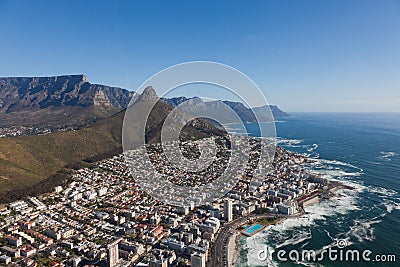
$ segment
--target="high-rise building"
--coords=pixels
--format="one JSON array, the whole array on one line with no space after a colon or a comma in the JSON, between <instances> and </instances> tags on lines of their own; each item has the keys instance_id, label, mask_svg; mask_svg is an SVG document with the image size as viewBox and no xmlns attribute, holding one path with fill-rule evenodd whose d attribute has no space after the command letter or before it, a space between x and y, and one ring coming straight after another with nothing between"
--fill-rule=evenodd
<instances>
[{"instance_id":1,"label":"high-rise building","mask_svg":"<svg viewBox=\"0 0 400 267\"><path fill-rule=\"evenodd\" d=\"M165 258L155 259L157 258L151 258L149 262L149 267L168 267L168 260Z\"/></svg>"},{"instance_id":2,"label":"high-rise building","mask_svg":"<svg viewBox=\"0 0 400 267\"><path fill-rule=\"evenodd\" d=\"M114 241L107 246L107 261L108 267L113 267L117 266L119 260L119 256L118 245L122 239L123 238L118 238L118 239Z\"/></svg>"},{"instance_id":3,"label":"high-rise building","mask_svg":"<svg viewBox=\"0 0 400 267\"><path fill-rule=\"evenodd\" d=\"M215 218L220 219L220 210L217 208L212 208L210 211L210 216Z\"/></svg>"},{"instance_id":4,"label":"high-rise building","mask_svg":"<svg viewBox=\"0 0 400 267\"><path fill-rule=\"evenodd\" d=\"M228 222L232 221L233 215L233 211L232 202L231 200L227 200L224 204L224 219Z\"/></svg>"},{"instance_id":5,"label":"high-rise building","mask_svg":"<svg viewBox=\"0 0 400 267\"><path fill-rule=\"evenodd\" d=\"M191 267L206 267L206 259L205 254L194 252L191 256Z\"/></svg>"}]
</instances>

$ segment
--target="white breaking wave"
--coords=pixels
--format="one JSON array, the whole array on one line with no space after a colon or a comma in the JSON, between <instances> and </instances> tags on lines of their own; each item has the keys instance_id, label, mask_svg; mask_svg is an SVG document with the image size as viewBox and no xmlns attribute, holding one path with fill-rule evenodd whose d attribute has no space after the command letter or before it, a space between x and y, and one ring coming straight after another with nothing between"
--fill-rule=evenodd
<instances>
[{"instance_id":1,"label":"white breaking wave","mask_svg":"<svg viewBox=\"0 0 400 267\"><path fill-rule=\"evenodd\" d=\"M393 202L385 202L384 204L388 213L390 213L394 210L400 210L400 204Z\"/></svg>"},{"instance_id":2,"label":"white breaking wave","mask_svg":"<svg viewBox=\"0 0 400 267\"><path fill-rule=\"evenodd\" d=\"M304 143L304 140L298 139L288 139L280 137L276 137L275 141L277 145L284 145L285 147L292 148L301 148L308 152L302 153L303 156L312 158L316 159L319 158L319 154L314 150L318 150L319 145L315 143L313 144L301 144Z\"/></svg>"},{"instance_id":3,"label":"white breaking wave","mask_svg":"<svg viewBox=\"0 0 400 267\"><path fill-rule=\"evenodd\" d=\"M381 195L385 197L390 197L395 196L399 194L396 190L392 189L383 188L383 187L368 186L367 190L368 192L377 194Z\"/></svg>"},{"instance_id":4,"label":"white breaking wave","mask_svg":"<svg viewBox=\"0 0 400 267\"><path fill-rule=\"evenodd\" d=\"M363 242L364 240L373 241L375 238L374 233L374 229L372 226L373 224L377 224L382 222L382 220L378 220L377 218L373 218L373 219L354 220L354 225L350 227L350 229L346 234L346 236L352 236L356 238L358 242Z\"/></svg>"},{"instance_id":5,"label":"white breaking wave","mask_svg":"<svg viewBox=\"0 0 400 267\"><path fill-rule=\"evenodd\" d=\"M351 177L357 177L361 175L361 173L359 172L346 172L342 170L315 170L315 172L316 172L324 176L326 177L324 178L331 178L336 177L340 178Z\"/></svg>"},{"instance_id":6,"label":"white breaking wave","mask_svg":"<svg viewBox=\"0 0 400 267\"><path fill-rule=\"evenodd\" d=\"M317 143L316 145L314 142L314 144L310 146L312 147L307 149L308 152L312 152L318 148L319 147Z\"/></svg>"},{"instance_id":7,"label":"white breaking wave","mask_svg":"<svg viewBox=\"0 0 400 267\"><path fill-rule=\"evenodd\" d=\"M340 182L353 188L352 190L346 189L339 189L336 196L305 208L307 214L296 218L289 218L276 225L270 226L263 231L253 236L246 239L246 246L248 250L247 257L247 266L265 266L266 262L260 263L257 253L267 245L269 251L273 253L274 249L297 244L305 243L302 247L306 246L306 241L312 239L311 231L311 227L326 220L329 217L339 214L343 215L353 211L360 210L357 200L358 194L366 189L364 185L344 178L349 177L355 177L361 175L362 169L348 163L337 161L318 159L316 163L320 165L321 169L317 170L312 170L323 175L331 180ZM332 165L344 166L357 170L357 172L346 172ZM358 228L354 226L352 234L360 237L362 234ZM301 140L285 140L286 143L293 144L300 144ZM269 258L267 266L277 266L278 263ZM307 266L319 266L314 263L304 262L297 263ZM367 222L361 222L363 226L369 226L370 231L373 231L371 227L372 222L368 225ZM332 246L336 245L336 239L327 233L334 242L327 246ZM311 152L319 147L315 144L309 148ZM347 240L349 245L351 240Z\"/></svg>"},{"instance_id":8,"label":"white breaking wave","mask_svg":"<svg viewBox=\"0 0 400 267\"><path fill-rule=\"evenodd\" d=\"M383 205L386 210L387 213L392 213L393 210L400 210L400 193L397 191L393 189L389 189L381 187L373 186L368 186L366 190L368 192L377 195L380 199L381 203L380 203L375 206L381 206Z\"/></svg>"},{"instance_id":9,"label":"white breaking wave","mask_svg":"<svg viewBox=\"0 0 400 267\"><path fill-rule=\"evenodd\" d=\"M317 163L321 164L322 165L327 165L327 166L331 165L342 166L351 168L356 169L360 172L361 172L365 171L363 169L349 163L336 160L318 159L317 158Z\"/></svg>"},{"instance_id":10,"label":"white breaking wave","mask_svg":"<svg viewBox=\"0 0 400 267\"><path fill-rule=\"evenodd\" d=\"M304 140L298 139L287 139L280 137L276 137L276 143L277 145L282 144L283 144L290 147L290 146L295 147L300 147L295 145L298 145L304 142Z\"/></svg>"},{"instance_id":11,"label":"white breaking wave","mask_svg":"<svg viewBox=\"0 0 400 267\"><path fill-rule=\"evenodd\" d=\"M273 247L265 242L267 241L264 236L255 234L257 235L255 235L246 239L246 244L245 248L248 249L247 258L247 265L250 266L272 266L274 267L279 265L274 261L273 261L271 256L274 252L275 251ZM265 251L266 247L269 255L265 260L260 260L259 257L259 251Z\"/></svg>"},{"instance_id":12,"label":"white breaking wave","mask_svg":"<svg viewBox=\"0 0 400 267\"><path fill-rule=\"evenodd\" d=\"M271 253L278 248L284 247L287 245L295 245L306 241L312 238L311 231L311 227L319 223L336 214L345 214L351 211L360 210L360 208L356 199L356 194L353 190L343 189L337 190L337 196L332 198L329 200L324 200L316 204L306 207L305 210L307 214L300 217L286 219L279 224L270 226L265 229L261 232L251 237L246 238L246 248L248 249L247 258L247 262L248 266L265 266L266 262L260 262L257 253L267 244L268 249ZM279 263L270 260L268 266L277 266ZM309 263L300 262L298 263L308 266L314 266Z\"/></svg>"},{"instance_id":13,"label":"white breaking wave","mask_svg":"<svg viewBox=\"0 0 400 267\"><path fill-rule=\"evenodd\" d=\"M384 160L391 161L391 158L399 155L395 152L380 152L381 156L379 158Z\"/></svg>"},{"instance_id":14,"label":"white breaking wave","mask_svg":"<svg viewBox=\"0 0 400 267\"><path fill-rule=\"evenodd\" d=\"M383 217L395 210L400 210L400 193L395 190L381 187L369 186L365 186L363 181L354 178L362 175L363 169L346 162L335 160L320 159L318 153L314 152L318 148L318 144L308 145L302 144L305 140L293 139L287 139L277 138L277 144L284 144L289 147L300 147L305 149L310 153L305 153L306 156L317 155L316 161L310 164L312 171L322 175L332 181L339 181L343 184L352 187L353 189L343 189L337 190L337 195L329 200L324 200L311 206L305 208L307 214L300 217L287 219L276 225L270 226L263 231L246 240L246 245L249 250L247 257L248 266L266 266L266 261L261 264L254 252L264 248L265 243L272 254L275 249L282 248L288 245L300 245L301 249L307 245L312 238L311 232L311 228L319 224L328 224L337 223L339 227L343 222L343 216L337 217L342 219L333 221L327 219L337 215L345 215L352 211L361 210L361 204L358 202L360 193L368 192L377 194L382 201L372 208L377 208L384 213L372 218L352 219L350 222L350 230L348 227L344 232L340 232L333 235L324 229L327 235L332 241L332 243L323 247L320 252L330 247L336 246L338 238L345 239L348 245L352 245L350 239L354 241L363 242L366 240L370 241L375 240L374 225L381 223ZM394 152L381 152L381 158L390 161L392 157L399 156ZM305 266L319 266L314 263L304 262L296 262ZM267 266L278 266L277 262L269 260Z\"/></svg>"},{"instance_id":15,"label":"white breaking wave","mask_svg":"<svg viewBox=\"0 0 400 267\"><path fill-rule=\"evenodd\" d=\"M302 232L297 235L294 237L290 239L288 239L284 242L275 246L276 248L276 249L289 245L295 245L303 242L312 238L311 229L309 229L309 231Z\"/></svg>"},{"instance_id":16,"label":"white breaking wave","mask_svg":"<svg viewBox=\"0 0 400 267\"><path fill-rule=\"evenodd\" d=\"M306 149L308 153L303 153L303 155L309 158L318 159L319 159L320 156L318 152L315 151L319 148L318 144L315 144L315 143L311 145L303 145L302 148Z\"/></svg>"}]
</instances>

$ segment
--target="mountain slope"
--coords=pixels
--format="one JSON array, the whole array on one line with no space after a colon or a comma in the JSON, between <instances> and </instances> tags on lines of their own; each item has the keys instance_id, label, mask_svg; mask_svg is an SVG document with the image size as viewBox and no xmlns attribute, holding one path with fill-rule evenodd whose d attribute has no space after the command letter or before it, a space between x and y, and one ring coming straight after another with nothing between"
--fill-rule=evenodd
<instances>
[{"instance_id":1,"label":"mountain slope","mask_svg":"<svg viewBox=\"0 0 400 267\"><path fill-rule=\"evenodd\" d=\"M49 177L53 176L67 165L82 163L83 160L90 161L98 160L112 156L122 151L121 140L121 132L125 111L122 111L108 118L100 120L78 130L63 131L45 135L26 136L6 138L0 138L0 194L3 193L0 200L11 200L5 196L11 197L18 195L17 191L24 195L43 190L53 190L50 188L40 188L33 186ZM154 109L150 114L146 130L146 139L150 142L158 142L162 123L173 108L161 101L158 101ZM221 135L223 132L204 121L194 125L190 125L183 129L182 136L199 138L214 135ZM132 106L140 106L145 97L140 97ZM149 90L145 90L144 95L149 93ZM6 193L11 190L15 193Z\"/></svg>"},{"instance_id":2,"label":"mountain slope","mask_svg":"<svg viewBox=\"0 0 400 267\"><path fill-rule=\"evenodd\" d=\"M275 120L278 119L289 117L289 115L280 109L275 105L268 105L270 106L266 106L256 107L252 109L254 113L260 121L269 121L270 119L268 115L271 112L274 117ZM270 112L268 110L269 108Z\"/></svg>"},{"instance_id":3,"label":"mountain slope","mask_svg":"<svg viewBox=\"0 0 400 267\"><path fill-rule=\"evenodd\" d=\"M43 77L20 77L0 78L0 126L7 126L21 125L26 126L55 126L53 127L82 125L90 121L107 117L126 108L131 98L135 96L136 94L125 89L89 83L84 75L63 75L65 76Z\"/></svg>"},{"instance_id":4,"label":"mountain slope","mask_svg":"<svg viewBox=\"0 0 400 267\"><path fill-rule=\"evenodd\" d=\"M9 190L22 187L30 186L54 174L66 165L75 163L91 157L116 151L121 150L121 133L116 129L122 129L123 111L109 118L96 122L93 126L74 131L57 132L52 134L6 138L0 139L0 191Z\"/></svg>"}]
</instances>

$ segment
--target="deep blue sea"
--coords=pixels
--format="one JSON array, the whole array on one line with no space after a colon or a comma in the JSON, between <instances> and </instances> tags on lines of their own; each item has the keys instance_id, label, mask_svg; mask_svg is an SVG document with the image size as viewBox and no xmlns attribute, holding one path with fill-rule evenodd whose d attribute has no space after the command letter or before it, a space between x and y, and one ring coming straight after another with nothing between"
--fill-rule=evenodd
<instances>
[{"instance_id":1,"label":"deep blue sea","mask_svg":"<svg viewBox=\"0 0 400 267\"><path fill-rule=\"evenodd\" d=\"M318 160L309 167L331 179L340 180L355 188L351 190L339 190L337 196L306 208L308 214L300 218L288 219L279 225L268 227L262 232L248 238L242 237L240 255L237 266L400 266L400 113L306 113L302 114L292 114L292 117L276 123L278 144L292 151L305 154ZM302 251L311 249L320 252L329 248L341 250L337 247L337 240L345 240L343 251L356 249L361 254L365 250L373 251L369 258L373 260L376 254L396 254L397 263L354 261L337 260L309 261L281 261L277 259L276 251L285 250L288 254L291 250ZM260 262L256 253L267 246L272 258ZM258 133L252 124L247 126L249 132Z\"/></svg>"}]
</instances>

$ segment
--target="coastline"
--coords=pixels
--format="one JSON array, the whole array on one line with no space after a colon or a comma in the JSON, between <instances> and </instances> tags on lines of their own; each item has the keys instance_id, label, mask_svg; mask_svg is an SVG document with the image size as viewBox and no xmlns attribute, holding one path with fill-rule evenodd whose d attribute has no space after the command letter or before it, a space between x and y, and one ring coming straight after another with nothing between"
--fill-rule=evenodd
<instances>
[{"instance_id":1,"label":"coastline","mask_svg":"<svg viewBox=\"0 0 400 267\"><path fill-rule=\"evenodd\" d=\"M307 213L303 210L306 207L312 206L317 204L323 200L329 200L331 197L336 196L336 192L341 189L345 188L346 189L355 189L342 183L338 181L330 181L332 186L328 191L323 197L321 193L316 194L309 199L306 200L301 203L301 211L293 215L289 215L280 217L275 223L269 225L277 225L283 223L286 219L291 218L300 217ZM242 235L240 229L235 229L231 234L228 239L229 239L227 247L227 263L229 267L236 266L236 264L240 255L240 243L239 243L241 235ZM267 218L271 216L271 214L266 214L260 217L265 217Z\"/></svg>"}]
</instances>

